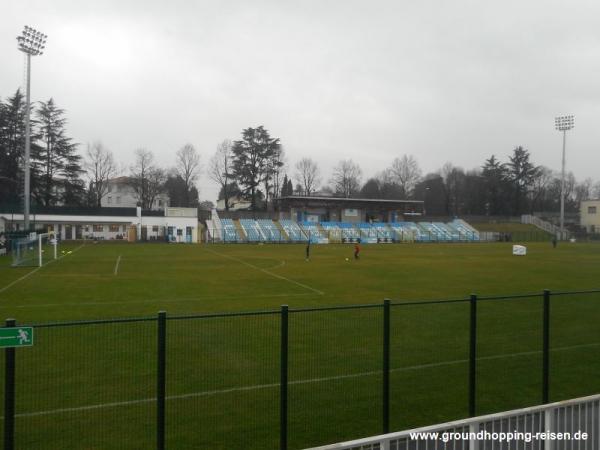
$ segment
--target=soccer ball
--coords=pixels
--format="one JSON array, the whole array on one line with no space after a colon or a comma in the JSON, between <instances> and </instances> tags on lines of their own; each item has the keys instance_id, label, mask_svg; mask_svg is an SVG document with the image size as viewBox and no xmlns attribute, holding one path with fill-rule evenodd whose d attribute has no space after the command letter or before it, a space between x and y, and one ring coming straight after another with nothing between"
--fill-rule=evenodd
<instances>
[{"instance_id":1,"label":"soccer ball","mask_svg":"<svg viewBox=\"0 0 600 450\"><path fill-rule=\"evenodd\" d=\"M345 258L345 261L349 261L349 258Z\"/></svg>"}]
</instances>

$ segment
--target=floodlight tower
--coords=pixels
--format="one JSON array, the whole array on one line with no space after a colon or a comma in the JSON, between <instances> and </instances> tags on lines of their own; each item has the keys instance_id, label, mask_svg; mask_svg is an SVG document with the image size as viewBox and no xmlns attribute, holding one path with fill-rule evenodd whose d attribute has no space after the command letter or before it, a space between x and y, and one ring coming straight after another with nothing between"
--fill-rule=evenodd
<instances>
[{"instance_id":1,"label":"floodlight tower","mask_svg":"<svg viewBox=\"0 0 600 450\"><path fill-rule=\"evenodd\" d=\"M42 55L45 48L47 36L31 27L25 26L21 36L17 36L18 45L18 49L27 55L27 70L25 114L25 144L24 167L24 226L25 230L29 230L30 194L30 148L31 144L30 115L30 86L31 64L31 56L35 56Z\"/></svg>"},{"instance_id":2,"label":"floodlight tower","mask_svg":"<svg viewBox=\"0 0 600 450\"><path fill-rule=\"evenodd\" d=\"M561 188L560 211L560 226L561 240L564 236L564 212L565 190L565 157L566 135L566 131L571 130L574 126L574 115L568 115L566 116L560 116L555 118L555 126L556 130L563 132L562 164L561 175Z\"/></svg>"}]
</instances>

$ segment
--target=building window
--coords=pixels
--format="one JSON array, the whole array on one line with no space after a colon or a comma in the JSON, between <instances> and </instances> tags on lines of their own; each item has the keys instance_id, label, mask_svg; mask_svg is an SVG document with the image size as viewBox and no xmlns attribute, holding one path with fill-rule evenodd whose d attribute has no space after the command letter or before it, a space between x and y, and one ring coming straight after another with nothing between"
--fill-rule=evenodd
<instances>
[{"instance_id":1,"label":"building window","mask_svg":"<svg viewBox=\"0 0 600 450\"><path fill-rule=\"evenodd\" d=\"M112 198L109 196L107 199L107 204L109 204L109 206L112 202Z\"/></svg>"},{"instance_id":2,"label":"building window","mask_svg":"<svg viewBox=\"0 0 600 450\"><path fill-rule=\"evenodd\" d=\"M109 225L109 231L112 232L119 232L120 230L120 226L118 225L113 224Z\"/></svg>"},{"instance_id":3,"label":"building window","mask_svg":"<svg viewBox=\"0 0 600 450\"><path fill-rule=\"evenodd\" d=\"M162 200L158 200L158 207L162 207L163 206L163 202Z\"/></svg>"},{"instance_id":4,"label":"building window","mask_svg":"<svg viewBox=\"0 0 600 450\"><path fill-rule=\"evenodd\" d=\"M116 198L116 204L120 204L121 202L121 198L122 197L118 196Z\"/></svg>"},{"instance_id":5,"label":"building window","mask_svg":"<svg viewBox=\"0 0 600 450\"><path fill-rule=\"evenodd\" d=\"M158 233L159 229L159 226L158 225L154 225L152 226L152 230L154 233Z\"/></svg>"},{"instance_id":6,"label":"building window","mask_svg":"<svg viewBox=\"0 0 600 450\"><path fill-rule=\"evenodd\" d=\"M109 183L107 191L110 193L111 191L112 193L112 185L110 184Z\"/></svg>"},{"instance_id":7,"label":"building window","mask_svg":"<svg viewBox=\"0 0 600 450\"><path fill-rule=\"evenodd\" d=\"M177 234L178 236L182 236L183 234L183 230L178 228L177 230Z\"/></svg>"},{"instance_id":8,"label":"building window","mask_svg":"<svg viewBox=\"0 0 600 450\"><path fill-rule=\"evenodd\" d=\"M95 224L94 226L93 224L93 231L96 232L102 232L104 231L104 227L103 225L99 225Z\"/></svg>"},{"instance_id":9,"label":"building window","mask_svg":"<svg viewBox=\"0 0 600 450\"><path fill-rule=\"evenodd\" d=\"M597 207L595 206L588 206L587 213L590 214L596 214L597 210Z\"/></svg>"}]
</instances>

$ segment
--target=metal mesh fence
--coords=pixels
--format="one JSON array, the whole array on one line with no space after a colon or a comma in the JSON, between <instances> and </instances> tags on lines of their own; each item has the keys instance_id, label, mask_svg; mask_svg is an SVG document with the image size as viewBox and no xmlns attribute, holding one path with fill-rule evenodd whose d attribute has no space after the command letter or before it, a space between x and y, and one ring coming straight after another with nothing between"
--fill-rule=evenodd
<instances>
[{"instance_id":1,"label":"metal mesh fence","mask_svg":"<svg viewBox=\"0 0 600 450\"><path fill-rule=\"evenodd\" d=\"M166 448L257 449L277 449L279 441L279 362L280 316L276 313L263 315L214 317L173 320L167 321L167 333Z\"/></svg>"},{"instance_id":2,"label":"metal mesh fence","mask_svg":"<svg viewBox=\"0 0 600 450\"><path fill-rule=\"evenodd\" d=\"M108 449L127 448L151 448L154 443L155 352L156 328L154 321L125 323L121 322L61 327L36 327L35 346L19 351L17 355L15 439L19 448L37 449L96 448Z\"/></svg>"},{"instance_id":3,"label":"metal mesh fence","mask_svg":"<svg viewBox=\"0 0 600 450\"><path fill-rule=\"evenodd\" d=\"M394 305L391 309L391 374L390 378L391 404L391 429L396 430L409 428L461 418L467 416L468 394L467 389L469 346L469 303L465 302L424 304Z\"/></svg>"},{"instance_id":4,"label":"metal mesh fence","mask_svg":"<svg viewBox=\"0 0 600 450\"><path fill-rule=\"evenodd\" d=\"M590 293L588 294L575 294L553 295L551 300L550 349L550 392L552 400L558 400L594 394L600 392L600 293Z\"/></svg>"},{"instance_id":5,"label":"metal mesh fence","mask_svg":"<svg viewBox=\"0 0 600 450\"><path fill-rule=\"evenodd\" d=\"M297 449L463 418L470 415L498 412L600 392L600 291L580 292L368 305L195 316L37 325L33 347L5 350L16 357L14 434L15 448L48 449L83 448L130 448ZM0 431L12 430L10 410L5 409ZM12 397L8 388L0 390L0 401ZM10 370L0 371L0 387Z\"/></svg>"},{"instance_id":6,"label":"metal mesh fence","mask_svg":"<svg viewBox=\"0 0 600 450\"><path fill-rule=\"evenodd\" d=\"M290 313L289 326L289 424L290 448L297 449L381 432L382 310L381 304L368 308Z\"/></svg>"},{"instance_id":7,"label":"metal mesh fence","mask_svg":"<svg viewBox=\"0 0 600 450\"><path fill-rule=\"evenodd\" d=\"M542 390L543 298L541 294L536 296L481 300L477 303L477 414L485 414L535 405L542 402Z\"/></svg>"}]
</instances>

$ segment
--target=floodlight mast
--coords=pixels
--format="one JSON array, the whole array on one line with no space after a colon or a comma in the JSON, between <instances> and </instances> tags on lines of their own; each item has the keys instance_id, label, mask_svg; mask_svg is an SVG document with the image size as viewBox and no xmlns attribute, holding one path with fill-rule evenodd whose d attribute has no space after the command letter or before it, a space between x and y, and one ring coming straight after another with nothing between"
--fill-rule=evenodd
<instances>
[{"instance_id":1,"label":"floodlight mast","mask_svg":"<svg viewBox=\"0 0 600 450\"><path fill-rule=\"evenodd\" d=\"M564 218L565 196L565 170L566 154L565 150L566 146L566 131L571 130L574 126L574 115L568 115L566 116L560 116L555 118L555 129L563 132L562 162L561 177L561 187L560 210L560 238L564 239Z\"/></svg>"},{"instance_id":2,"label":"floodlight mast","mask_svg":"<svg viewBox=\"0 0 600 450\"><path fill-rule=\"evenodd\" d=\"M25 230L29 230L30 196L30 153L31 141L30 118L30 90L31 68L31 56L35 56L42 55L45 48L47 36L31 27L25 26L21 35L16 38L18 42L18 49L27 55L27 75L26 88L25 119L25 137L24 172L24 226Z\"/></svg>"}]
</instances>

